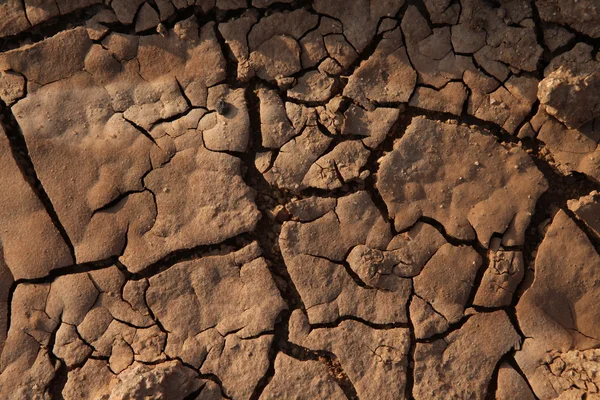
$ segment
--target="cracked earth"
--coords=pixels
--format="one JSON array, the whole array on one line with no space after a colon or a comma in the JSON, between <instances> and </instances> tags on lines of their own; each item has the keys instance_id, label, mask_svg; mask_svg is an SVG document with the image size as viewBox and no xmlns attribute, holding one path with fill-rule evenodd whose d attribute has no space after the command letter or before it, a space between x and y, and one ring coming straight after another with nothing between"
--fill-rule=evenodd
<instances>
[{"instance_id":1,"label":"cracked earth","mask_svg":"<svg viewBox=\"0 0 600 400\"><path fill-rule=\"evenodd\" d=\"M34 0L2 0L0 12L0 399L85 399L405 399L600 400L600 3L594 0Z\"/></svg>"}]
</instances>

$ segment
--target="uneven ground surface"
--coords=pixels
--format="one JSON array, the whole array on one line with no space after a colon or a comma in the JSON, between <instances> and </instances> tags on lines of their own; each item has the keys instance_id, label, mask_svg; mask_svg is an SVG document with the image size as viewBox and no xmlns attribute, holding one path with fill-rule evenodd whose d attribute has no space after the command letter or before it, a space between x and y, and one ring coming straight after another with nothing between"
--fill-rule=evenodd
<instances>
[{"instance_id":1,"label":"uneven ground surface","mask_svg":"<svg viewBox=\"0 0 600 400\"><path fill-rule=\"evenodd\" d=\"M0 399L29 399L600 399L600 4L595 0L26 0L2 0L0 10Z\"/></svg>"}]
</instances>

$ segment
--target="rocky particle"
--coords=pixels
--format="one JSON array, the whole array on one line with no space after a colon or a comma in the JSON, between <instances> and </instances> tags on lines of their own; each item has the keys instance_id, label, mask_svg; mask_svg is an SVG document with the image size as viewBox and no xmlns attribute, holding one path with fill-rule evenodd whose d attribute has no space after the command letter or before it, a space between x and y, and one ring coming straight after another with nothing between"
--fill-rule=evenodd
<instances>
[{"instance_id":1,"label":"rocky particle","mask_svg":"<svg viewBox=\"0 0 600 400\"><path fill-rule=\"evenodd\" d=\"M600 237L600 194L596 191L592 191L589 195L580 197L579 199L573 200L569 200L567 204L570 210L594 232Z\"/></svg>"},{"instance_id":2,"label":"rocky particle","mask_svg":"<svg viewBox=\"0 0 600 400\"><path fill-rule=\"evenodd\" d=\"M593 305L597 303L600 294L598 290L600 257L587 237L563 211L559 211L554 218L537 252L535 263L535 278L533 284L522 296L516 308L517 317L521 330L526 337L522 350L516 353L515 358L539 398L554 398L557 394L546 371L547 356L549 352L566 352L570 350L584 350L598 345L600 336L599 327L595 322L598 318L598 309Z\"/></svg>"},{"instance_id":3,"label":"rocky particle","mask_svg":"<svg viewBox=\"0 0 600 400\"><path fill-rule=\"evenodd\" d=\"M444 338L438 339L430 343L417 343L415 353L415 367L414 372L415 382L413 393L415 399L427 399L443 397L454 398L485 399L488 385L492 377L496 364L505 353L519 346L520 338L514 329L508 317L504 311L497 312L476 314L472 316L457 330L450 333Z\"/></svg>"},{"instance_id":4,"label":"rocky particle","mask_svg":"<svg viewBox=\"0 0 600 400\"><path fill-rule=\"evenodd\" d=\"M409 61L402 39L402 35L399 28L390 33L379 42L373 54L359 66L349 78L348 83L344 90L344 96L351 97L365 107L373 107L372 103L384 103L407 102L413 91L416 81L416 74Z\"/></svg>"},{"instance_id":5,"label":"rocky particle","mask_svg":"<svg viewBox=\"0 0 600 400\"><path fill-rule=\"evenodd\" d=\"M310 360L302 361L293 358L283 353L279 353L276 358L274 363L275 367L275 373L273 377L262 393L260 399L286 399L309 400L320 398L324 398L338 400L346 399L344 393L334 380L329 374L327 367L322 362Z\"/></svg>"},{"instance_id":6,"label":"rocky particle","mask_svg":"<svg viewBox=\"0 0 600 400\"><path fill-rule=\"evenodd\" d=\"M394 150L385 156L381 162L377 186L399 231L406 229L423 216L433 218L443 224L449 235L466 240L477 239L486 247L494 233L503 233L503 245L518 245L523 243L525 231L531 217L537 198L547 189L547 183L525 152L517 148L508 148L498 144L493 138L466 127L433 121L423 118L415 118L404 135L394 146ZM508 198L521 202L511 201L508 207ZM506 206L499 209L498 204Z\"/></svg>"},{"instance_id":7,"label":"rocky particle","mask_svg":"<svg viewBox=\"0 0 600 400\"><path fill-rule=\"evenodd\" d=\"M250 119L243 89L232 89L225 85L221 85L212 87L208 90L207 106L209 110L215 110L216 112L205 116L198 125L198 129L203 131L203 138L204 144L208 150L217 151L245 152L248 146L250 135Z\"/></svg>"}]
</instances>

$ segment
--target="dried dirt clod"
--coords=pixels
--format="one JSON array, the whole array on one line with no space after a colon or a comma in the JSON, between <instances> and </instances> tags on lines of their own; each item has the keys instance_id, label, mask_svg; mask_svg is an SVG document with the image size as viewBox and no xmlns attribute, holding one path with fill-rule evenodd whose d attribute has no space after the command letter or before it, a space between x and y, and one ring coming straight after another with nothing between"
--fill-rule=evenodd
<instances>
[{"instance_id":1,"label":"dried dirt clod","mask_svg":"<svg viewBox=\"0 0 600 400\"><path fill-rule=\"evenodd\" d=\"M372 328L358 321L343 321L338 325L331 328L313 329L309 326L307 318L300 310L295 310L290 320L290 341L312 350L325 351L333 353L339 361L342 368L355 388L359 398L404 398L407 377L408 355L410 344L410 336L407 328L378 329Z\"/></svg>"},{"instance_id":2,"label":"dried dirt clod","mask_svg":"<svg viewBox=\"0 0 600 400\"><path fill-rule=\"evenodd\" d=\"M275 360L275 374L261 395L260 399L281 399L286 398L303 399L308 400L318 398L337 399L341 400L346 398L343 391L329 374L328 369L324 364L319 361L311 360L300 361L280 352Z\"/></svg>"},{"instance_id":3,"label":"dried dirt clod","mask_svg":"<svg viewBox=\"0 0 600 400\"><path fill-rule=\"evenodd\" d=\"M534 400L535 396L528 385L527 381L509 364L507 362L503 362L498 368L497 387L495 395L495 400L509 400L513 399Z\"/></svg>"},{"instance_id":4,"label":"dried dirt clod","mask_svg":"<svg viewBox=\"0 0 600 400\"><path fill-rule=\"evenodd\" d=\"M414 383L413 394L415 399L427 399L446 396L460 398L485 399L488 386L497 363L504 354L519 346L520 338L514 329L507 315L502 310L497 312L476 314L472 316L457 330L450 333L444 338L436 340L430 343L417 343L415 354Z\"/></svg>"},{"instance_id":5,"label":"dried dirt clod","mask_svg":"<svg viewBox=\"0 0 600 400\"><path fill-rule=\"evenodd\" d=\"M5 303L11 279L23 279L42 278L54 269L67 266L74 262L68 247L44 206L31 186L24 178L11 152L10 145L5 130L0 125L0 162L3 167L0 173L0 182L5 188L0 196L0 202L3 206L0 211L0 241L2 249L1 262L3 279L8 286L2 292Z\"/></svg>"},{"instance_id":6,"label":"dried dirt clod","mask_svg":"<svg viewBox=\"0 0 600 400\"><path fill-rule=\"evenodd\" d=\"M429 110L457 115L462 113L464 103L467 99L467 92L465 87L462 83L456 82L449 82L446 86L439 90L418 86L415 91L409 102L410 106L416 107Z\"/></svg>"},{"instance_id":7,"label":"dried dirt clod","mask_svg":"<svg viewBox=\"0 0 600 400\"><path fill-rule=\"evenodd\" d=\"M397 28L382 39L373 53L367 60L363 61L348 80L348 84L344 89L344 96L351 97L365 107L373 102L380 103L407 102L414 88L416 81L416 74L411 65L406 52L406 48L403 43L401 30Z\"/></svg>"},{"instance_id":8,"label":"dried dirt clod","mask_svg":"<svg viewBox=\"0 0 600 400\"><path fill-rule=\"evenodd\" d=\"M594 305L599 295L598 286L599 279L598 268L600 257L589 240L573 221L563 211L559 211L554 218L538 251L535 263L535 279L532 285L521 298L516 308L518 321L522 331L526 337L522 351L516 353L515 358L539 398L552 398L565 389L557 390L547 370L547 356L553 352L563 353L571 350L584 350L598 345L600 334L596 323L598 310Z\"/></svg>"},{"instance_id":9,"label":"dried dirt clod","mask_svg":"<svg viewBox=\"0 0 600 400\"><path fill-rule=\"evenodd\" d=\"M474 305L491 308L509 306L512 302L513 297L516 289L523 279L525 272L525 267L522 251L507 250L503 249L498 238L494 238L488 251L488 263L480 284L473 301Z\"/></svg>"},{"instance_id":10,"label":"dried dirt clod","mask_svg":"<svg viewBox=\"0 0 600 400\"><path fill-rule=\"evenodd\" d=\"M570 210L574 212L577 217L581 220L595 233L600 237L600 194L596 191L592 191L589 195L581 197L581 198L568 201L567 204Z\"/></svg>"},{"instance_id":11,"label":"dried dirt clod","mask_svg":"<svg viewBox=\"0 0 600 400\"><path fill-rule=\"evenodd\" d=\"M587 63L562 67L550 73L540 82L538 90L538 97L548 113L552 115L571 129L576 129L595 118L600 117L600 62L591 61Z\"/></svg>"},{"instance_id":12,"label":"dried dirt clod","mask_svg":"<svg viewBox=\"0 0 600 400\"><path fill-rule=\"evenodd\" d=\"M169 332L165 352L170 357L180 357L187 365L192 365L204 374L210 373L220 377L226 395L236 398L248 398L269 366L268 353L273 337L271 333L280 313L286 306L278 291L263 258L259 257L259 246L255 243L239 251L221 256L214 256L177 264L162 273L150 278L146 299L150 308L165 330Z\"/></svg>"},{"instance_id":13,"label":"dried dirt clod","mask_svg":"<svg viewBox=\"0 0 600 400\"><path fill-rule=\"evenodd\" d=\"M600 37L600 10L598 4L593 0L568 0L564 1L554 0L535 0L540 16L543 21L552 22L567 26L580 32L595 38Z\"/></svg>"},{"instance_id":14,"label":"dried dirt clod","mask_svg":"<svg viewBox=\"0 0 600 400\"><path fill-rule=\"evenodd\" d=\"M600 118L597 118L587 123L578 129L569 129L563 124L548 115L544 109L540 109L540 119L541 119L539 131L537 138L544 143L546 149L552 157L557 168L564 174L569 174L574 171L582 173L597 181L600 181Z\"/></svg>"},{"instance_id":15,"label":"dried dirt clod","mask_svg":"<svg viewBox=\"0 0 600 400\"><path fill-rule=\"evenodd\" d=\"M547 183L525 152L518 148L500 145L492 137L466 127L415 117L402 138L396 143L392 152L384 156L379 169L377 185L397 230L401 231L409 227L422 217L432 218L441 223L449 235L464 240L478 239L480 243L487 247L493 233L502 233L504 245L519 245L523 243L525 231L534 210L536 199L547 189Z\"/></svg>"},{"instance_id":16,"label":"dried dirt clod","mask_svg":"<svg viewBox=\"0 0 600 400\"><path fill-rule=\"evenodd\" d=\"M470 247L456 247L449 244L444 244L435 253L423 268L420 274L413 279L414 294L426 304L415 303L415 308L430 306L432 311L440 316L447 324L441 324L445 326L458 322L463 316L465 307L472 289L476 274L482 261L478 253ZM417 333L425 332L429 335L417 335L423 337L444 332L436 330L436 326L428 326L431 322L427 320L413 320ZM448 268L447 260L455 260L452 268ZM433 325L438 325L437 317L433 319ZM421 314L428 314L428 311L420 311Z\"/></svg>"}]
</instances>

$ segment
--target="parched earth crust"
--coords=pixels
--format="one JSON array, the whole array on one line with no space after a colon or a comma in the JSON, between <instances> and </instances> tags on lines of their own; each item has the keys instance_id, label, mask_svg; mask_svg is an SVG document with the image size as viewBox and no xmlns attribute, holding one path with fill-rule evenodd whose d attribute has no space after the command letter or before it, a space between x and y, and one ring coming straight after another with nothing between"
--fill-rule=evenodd
<instances>
[{"instance_id":1,"label":"parched earth crust","mask_svg":"<svg viewBox=\"0 0 600 400\"><path fill-rule=\"evenodd\" d=\"M111 0L7 0L0 2L0 360L0 400L81 399L420 399L600 399L600 4L594 0Z\"/></svg>"}]
</instances>

